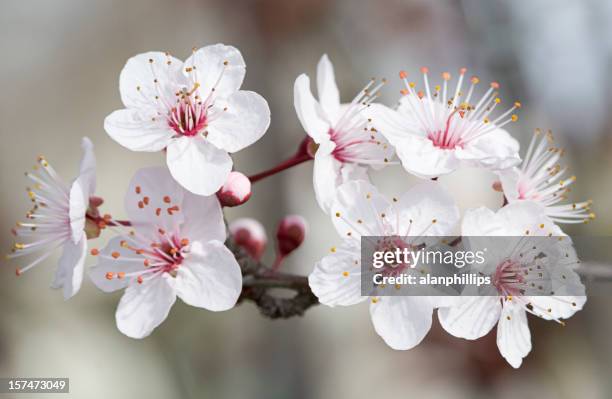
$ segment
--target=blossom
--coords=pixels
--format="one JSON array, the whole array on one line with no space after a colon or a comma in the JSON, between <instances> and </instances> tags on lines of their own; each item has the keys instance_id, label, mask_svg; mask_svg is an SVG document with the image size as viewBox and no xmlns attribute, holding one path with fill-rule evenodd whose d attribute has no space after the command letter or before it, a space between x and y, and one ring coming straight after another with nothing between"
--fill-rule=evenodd
<instances>
[{"instance_id":1,"label":"blossom","mask_svg":"<svg viewBox=\"0 0 612 399\"><path fill-rule=\"evenodd\" d=\"M531 341L526 314L530 313L546 320L554 320L561 323L583 307L586 299L579 277L574 270L579 261L568 237L549 219L544 215L536 204L525 201L507 205L496 213L484 207L466 212L462 225L462 237L469 243L487 236L503 236L503 242L488 240L486 244L501 243L494 248L490 248L483 264L474 264L475 271L491 277L495 292L486 296L466 296L461 304L446 308L441 308L438 313L441 324L446 331L455 336L467 339L476 339L485 335L497 324L497 345L503 357L515 368L521 367L522 359L531 351ZM477 247L483 249L482 244Z\"/></svg>"},{"instance_id":2,"label":"blossom","mask_svg":"<svg viewBox=\"0 0 612 399\"><path fill-rule=\"evenodd\" d=\"M120 230L118 236L112 239L102 251L93 250L92 254L100 258L90 273L91 280L103 291L109 292L125 288L125 292L120 301L116 313L116 321L119 330L126 335L135 338L142 338L150 334L167 316L177 296L189 305L215 311L227 310L234 306L241 291L242 283L240 268L232 253L224 245L226 233L221 207L216 196L203 197L195 195L181 188L172 178L166 168L148 168L138 171L131 181L125 204L133 230Z\"/></svg>"},{"instance_id":3,"label":"blossom","mask_svg":"<svg viewBox=\"0 0 612 399\"><path fill-rule=\"evenodd\" d=\"M371 236L385 237L382 241L375 241L374 245L391 251L395 248L415 248L421 244L420 237L449 235L459 219L459 212L450 195L436 182L424 182L412 188L401 197L390 202L366 181L350 181L340 187L331 208L334 225L343 240L341 245L331 248L331 253L318 262L309 277L310 287L321 303L330 306L349 306L369 299L372 322L377 333L394 349L409 349L417 345L431 328L433 310L444 301L445 297L411 296L378 296L378 287L374 286L368 296L362 296L361 287L362 272L361 263L361 238L369 240ZM399 267L385 268L383 274L405 273L408 269L405 264Z\"/></svg>"},{"instance_id":4,"label":"blossom","mask_svg":"<svg viewBox=\"0 0 612 399\"><path fill-rule=\"evenodd\" d=\"M501 128L518 117L512 113L522 105L517 101L506 111L494 118L493 112L501 102L498 95L499 83L493 82L483 96L477 99L474 94L475 88L480 81L478 77L471 77L471 84L466 93L462 91L466 69L462 67L454 92L449 92L450 73L446 72L442 74L443 84L430 87L427 67L422 69L425 91L417 91L415 82L408 82L406 72L400 72L400 77L404 82L406 88L401 91L402 95L397 110L393 110L382 105L373 105L369 111L373 128L381 132L394 147L405 169L409 172L424 178L432 178L447 174L463 166L472 166L498 170L513 166L521 161L518 155L519 143Z\"/></svg>"},{"instance_id":5,"label":"blossom","mask_svg":"<svg viewBox=\"0 0 612 399\"><path fill-rule=\"evenodd\" d=\"M576 181L576 176L566 176L567 168L557 163L564 154L564 150L553 146L553 135L549 130L545 135L540 129L536 129L524 159L520 167L515 167L498 172L502 185L503 192L508 202L512 203L525 200L532 201L540 205L547 216L557 223L587 223L595 218L595 214L589 210L592 200L566 204L559 204L567 198L566 194L570 192L570 185Z\"/></svg>"},{"instance_id":6,"label":"blossom","mask_svg":"<svg viewBox=\"0 0 612 399\"><path fill-rule=\"evenodd\" d=\"M116 141L130 150L155 152L166 149L168 167L173 177L184 187L195 194L204 195L214 194L226 181L232 167L232 160L228 153L234 153L252 144L262 136L269 126L270 114L267 102L259 95L250 91L239 90L245 75L245 63L239 51L234 47L217 44L198 49L184 62L162 52L150 52L137 55L128 60L120 75L120 93L125 109L114 111L105 120L105 130Z\"/></svg>"},{"instance_id":7,"label":"blossom","mask_svg":"<svg viewBox=\"0 0 612 399\"><path fill-rule=\"evenodd\" d=\"M79 174L70 185L66 184L43 156L38 156L38 163L33 172L26 172L26 176L31 180L33 185L27 189L29 198L33 203L32 209L26 214L27 222L18 222L12 232L18 239L7 258L15 258L27 255L37 254L36 258L25 266L15 269L18 276L40 264L62 246L63 249L51 287L55 289L63 288L64 299L69 299L79 291L83 277L84 262L87 250L87 237L85 232L86 216L90 198L95 190L95 158L91 141L85 137L82 141L83 155L80 164Z\"/></svg>"},{"instance_id":8,"label":"blossom","mask_svg":"<svg viewBox=\"0 0 612 399\"><path fill-rule=\"evenodd\" d=\"M313 183L317 200L323 210L328 212L337 187L344 182L357 179L367 179L366 166L380 168L389 162L393 155L393 150L382 136L375 131L368 129L368 121L363 112L375 99L378 91L384 84L372 80L361 90L349 104L341 104L333 67L327 55L323 55L318 63L317 76L318 101L314 98L310 89L310 78L305 74L299 75L294 84L294 103L297 115L304 129L318 146L314 159Z\"/></svg>"}]
</instances>

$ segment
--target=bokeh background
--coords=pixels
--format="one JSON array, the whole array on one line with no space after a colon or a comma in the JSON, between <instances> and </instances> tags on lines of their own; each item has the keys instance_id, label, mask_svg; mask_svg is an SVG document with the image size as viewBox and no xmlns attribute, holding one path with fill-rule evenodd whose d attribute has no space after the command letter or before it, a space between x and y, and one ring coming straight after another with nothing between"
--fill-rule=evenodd
<instances>
[{"instance_id":1,"label":"bokeh background","mask_svg":"<svg viewBox=\"0 0 612 399\"><path fill-rule=\"evenodd\" d=\"M612 2L604 0L412 1L237 0L233 1L160 0L38 1L5 0L0 3L0 163L2 247L8 250L12 242L8 230L29 207L23 174L41 152L67 180L74 176L80 156L80 137L88 135L97 147L99 194L107 200L103 210L123 217L122 199L130 177L139 167L163 164L162 154L132 153L113 142L103 131L103 117L121 106L117 79L127 57L150 50L168 51L182 59L191 48L221 42L239 47L248 65L244 87L259 92L268 100L273 114L270 129L261 141L236 155L235 167L249 175L267 168L291 154L304 135L292 105L294 79L303 71L313 76L319 57L326 52L332 59L343 98L348 101L372 75L390 79L380 101L393 105L400 89L398 70L414 71L426 64L435 73L467 66L484 80L500 81L504 100L522 100L521 119L509 129L525 146L534 127L553 128L557 141L568 149L567 162L578 177L573 197L594 199L598 220L568 230L580 235L608 235L612 232L611 129ZM250 303L216 315L177 302L165 323L150 337L139 342L122 336L114 325L114 311L120 294L102 294L87 280L77 297L64 303L61 293L48 289L53 267L52 260L16 280L10 262L0 268L0 376L70 377L72 397L85 398L364 398L375 397L466 398L612 398L612 296L590 297L587 307L564 326L531 318L534 349L520 370L511 369L498 354L493 333L475 343L449 337L436 325L422 344L409 352L391 351L373 331L366 305L343 309L313 308L302 318L273 321L262 318ZM310 220L310 231L304 244L285 264L285 270L306 275L337 239L330 222L317 207L311 183L312 164L306 164L256 184L252 198L245 206L226 212L229 220L248 215L259 219L273 236L276 224L285 214L298 213ZM466 170L440 180L455 193L463 209L483 204L497 208L501 198L490 188L495 176L485 171ZM391 167L373 177L387 194L400 194L415 181L398 167ZM102 246L107 235L93 245Z\"/></svg>"}]
</instances>

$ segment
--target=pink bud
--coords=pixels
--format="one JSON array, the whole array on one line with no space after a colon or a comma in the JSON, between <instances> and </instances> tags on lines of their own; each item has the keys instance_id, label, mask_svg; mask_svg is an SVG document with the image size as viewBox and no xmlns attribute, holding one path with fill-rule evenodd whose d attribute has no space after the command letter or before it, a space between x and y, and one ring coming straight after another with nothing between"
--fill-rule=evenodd
<instances>
[{"instance_id":1,"label":"pink bud","mask_svg":"<svg viewBox=\"0 0 612 399\"><path fill-rule=\"evenodd\" d=\"M276 237L277 237L278 251L281 258L286 256L292 252L300 246L304 240L307 229L307 223L305 219L298 215L288 215L280 223L278 227Z\"/></svg>"},{"instance_id":2,"label":"pink bud","mask_svg":"<svg viewBox=\"0 0 612 399\"><path fill-rule=\"evenodd\" d=\"M236 244L242 248L252 257L257 260L260 260L265 250L267 242L267 237L264 227L257 220L249 218L242 218L236 220L229 224L229 230Z\"/></svg>"},{"instance_id":3,"label":"pink bud","mask_svg":"<svg viewBox=\"0 0 612 399\"><path fill-rule=\"evenodd\" d=\"M230 173L226 182L217 193L217 196L222 206L227 207L232 207L244 204L251 197L251 182L245 175L239 172L234 171Z\"/></svg>"}]
</instances>

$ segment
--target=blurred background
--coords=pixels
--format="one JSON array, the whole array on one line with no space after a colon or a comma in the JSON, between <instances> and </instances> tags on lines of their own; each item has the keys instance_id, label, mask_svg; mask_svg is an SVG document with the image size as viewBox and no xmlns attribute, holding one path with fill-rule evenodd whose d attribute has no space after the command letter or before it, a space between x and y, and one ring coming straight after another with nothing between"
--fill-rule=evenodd
<instances>
[{"instance_id":1,"label":"blurred background","mask_svg":"<svg viewBox=\"0 0 612 399\"><path fill-rule=\"evenodd\" d=\"M265 138L235 156L235 167L248 175L266 169L293 153L304 134L293 110L293 81L303 71L313 76L322 53L331 57L343 99L348 102L372 75L390 79L380 101L394 105L401 87L397 74L401 68L413 73L424 64L436 73L465 66L485 80L499 80L504 100L522 100L521 119L509 129L525 146L535 127L554 129L557 142L568 150L566 161L578 178L572 198L595 200L596 222L567 229L571 234L608 235L612 232L611 129L612 2L604 0L424 1L237 0L233 1L160 0L38 1L3 0L0 4L0 135L1 225L7 230L0 238L2 248L11 249L10 227L29 209L23 173L41 153L68 180L74 177L80 156L80 137L88 135L95 143L98 160L98 193L107 201L102 209L121 219L124 191L133 173L140 167L165 163L161 154L132 153L112 141L103 130L103 117L120 106L118 75L129 56L151 50L168 51L181 59L189 55L191 48L221 42L239 47L248 65L244 88L261 93L269 102L273 120ZM590 297L585 309L564 326L530 317L534 348L519 371L508 366L497 351L494 332L474 343L447 336L436 324L421 346L408 352L391 351L372 329L367 305L341 309L314 307L302 318L272 321L262 318L250 303L216 315L177 302L166 321L148 338L137 342L124 336L115 328L114 313L120 294L103 294L87 280L78 296L64 303L61 293L48 289L56 257L16 280L12 263L0 268L0 376L70 377L71 397L88 398L338 398L395 397L446 398L612 398L612 313L609 295ZM272 237L277 223L285 214L300 213L311 223L305 244L285 264L286 271L306 274L338 239L328 218L318 209L312 187L312 164L305 164L256 184L250 202L227 213L228 220L247 215L260 219ZM497 209L501 197L490 189L495 176L486 171L466 170L440 180L456 194L463 209L484 204ZM414 181L399 167L390 167L373 177L388 195L403 193ZM106 234L93 245L104 246ZM266 261L274 256L270 247Z\"/></svg>"}]
</instances>

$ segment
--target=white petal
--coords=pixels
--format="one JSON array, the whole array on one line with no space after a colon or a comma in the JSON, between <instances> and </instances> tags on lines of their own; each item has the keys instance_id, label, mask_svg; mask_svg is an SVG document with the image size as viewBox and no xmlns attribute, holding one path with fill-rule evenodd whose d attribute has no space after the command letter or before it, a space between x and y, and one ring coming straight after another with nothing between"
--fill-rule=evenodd
<instances>
[{"instance_id":1,"label":"white petal","mask_svg":"<svg viewBox=\"0 0 612 399\"><path fill-rule=\"evenodd\" d=\"M453 197L437 182L422 182L412 188L402 196L394 206L395 212L398 217L400 229L398 233L403 236L405 235L418 236L443 236L452 234L453 229L458 222L460 217L458 208L455 204Z\"/></svg>"},{"instance_id":2,"label":"white petal","mask_svg":"<svg viewBox=\"0 0 612 399\"><path fill-rule=\"evenodd\" d=\"M519 306L509 301L505 301L498 324L497 331L497 344L501 354L508 362L512 367L516 368L520 367L522 360L531 350L531 338L525 311Z\"/></svg>"},{"instance_id":3,"label":"white petal","mask_svg":"<svg viewBox=\"0 0 612 399\"><path fill-rule=\"evenodd\" d=\"M317 85L318 95L321 107L324 109L327 115L337 115L340 107L340 95L336 84L334 70L333 66L326 53L321 58L317 66Z\"/></svg>"},{"instance_id":4,"label":"white petal","mask_svg":"<svg viewBox=\"0 0 612 399\"><path fill-rule=\"evenodd\" d=\"M106 246L102 249L97 257L97 263L89 271L89 276L93 283L101 290L105 292L112 292L124 288L131 282L136 283L138 273L146 270L144 264L144 257L121 245L121 242L125 241L131 245L136 245L128 237L118 236L111 239ZM124 273L129 275L123 278L118 278L118 273ZM107 279L107 273L113 273L113 279ZM113 252L120 255L116 258L112 257Z\"/></svg>"},{"instance_id":5,"label":"white petal","mask_svg":"<svg viewBox=\"0 0 612 399\"><path fill-rule=\"evenodd\" d=\"M397 147L400 142L410 135L418 134L419 130L411 123L411 119L405 113L394 110L384 105L375 103L370 105L364 112L367 117L371 120L370 124L388 140L393 145Z\"/></svg>"},{"instance_id":6,"label":"white petal","mask_svg":"<svg viewBox=\"0 0 612 399\"><path fill-rule=\"evenodd\" d=\"M505 232L503 224L497 214L491 210L483 206L475 209L470 209L465 212L462 222L461 232L463 236L503 236Z\"/></svg>"},{"instance_id":7,"label":"white petal","mask_svg":"<svg viewBox=\"0 0 612 399\"><path fill-rule=\"evenodd\" d=\"M167 280L173 278L166 274L147 279L141 284L134 282L129 285L119 303L116 313L116 320L118 329L124 334L132 338L143 338L147 336L166 319L169 312L176 299L175 292L169 284Z\"/></svg>"},{"instance_id":8,"label":"white petal","mask_svg":"<svg viewBox=\"0 0 612 399\"><path fill-rule=\"evenodd\" d=\"M64 299L68 299L75 295L80 289L83 278L84 263L87 249L87 240L83 232L76 244L71 241L67 241L64 245L63 252L59 260L58 267L56 271L54 280L51 287L55 289L63 288Z\"/></svg>"},{"instance_id":9,"label":"white petal","mask_svg":"<svg viewBox=\"0 0 612 399\"><path fill-rule=\"evenodd\" d=\"M519 199L519 179L520 175L519 170L515 167L496 172L501 182L504 195L509 202L513 202Z\"/></svg>"},{"instance_id":10,"label":"white petal","mask_svg":"<svg viewBox=\"0 0 612 399\"><path fill-rule=\"evenodd\" d=\"M230 96L220 107L226 109L220 112L219 116L213 119L208 127L208 134L207 139L217 147L233 153L242 149L252 144L261 138L269 127L270 121L270 112L268 104L264 98L255 92L247 91L238 91Z\"/></svg>"},{"instance_id":11,"label":"white petal","mask_svg":"<svg viewBox=\"0 0 612 399\"><path fill-rule=\"evenodd\" d=\"M132 178L125 199L125 208L132 223L140 233L149 229L156 230L162 228L171 231L184 220L182 212L167 212L171 206L178 205L180 210L184 197L184 191L181 187L172 177L166 167L150 167L138 170Z\"/></svg>"},{"instance_id":12,"label":"white petal","mask_svg":"<svg viewBox=\"0 0 612 399\"><path fill-rule=\"evenodd\" d=\"M183 62L162 52L147 52L133 57L128 60L121 72L119 81L121 98L124 105L128 108L144 110L158 109L160 102L156 97L164 97L166 101L173 101L175 91L186 83L181 72Z\"/></svg>"},{"instance_id":13,"label":"white petal","mask_svg":"<svg viewBox=\"0 0 612 399\"><path fill-rule=\"evenodd\" d=\"M346 240L331 254L326 256L317 263L313 271L309 276L309 284L313 292L318 298L321 303L330 306L349 306L366 300L368 296L361 296L361 271L360 264L361 252L359 243L352 240Z\"/></svg>"},{"instance_id":14,"label":"white petal","mask_svg":"<svg viewBox=\"0 0 612 399\"><path fill-rule=\"evenodd\" d=\"M465 297L455 306L438 309L438 317L443 328L450 334L457 337L473 340L481 337L487 334L493 328L500 318L501 309L501 305L499 297L493 296L485 296L481 297Z\"/></svg>"},{"instance_id":15,"label":"white petal","mask_svg":"<svg viewBox=\"0 0 612 399\"><path fill-rule=\"evenodd\" d=\"M370 305L370 310L372 321L376 331L385 341L392 348L398 350L407 350L413 348L421 342L431 328L433 308L429 298L416 296L412 297L403 297L390 296L386 297L380 297Z\"/></svg>"},{"instance_id":16,"label":"white petal","mask_svg":"<svg viewBox=\"0 0 612 399\"><path fill-rule=\"evenodd\" d=\"M331 206L330 212L335 228L341 237L346 237L350 231L352 239L359 240L362 235L378 236L387 235L389 231L382 215L388 210L390 204L384 196L372 185L366 181L359 180L345 183L336 190L336 197Z\"/></svg>"},{"instance_id":17,"label":"white petal","mask_svg":"<svg viewBox=\"0 0 612 399\"><path fill-rule=\"evenodd\" d=\"M324 212L329 213L329 210L334 199L337 188L341 182L340 172L342 163L334 158L330 153L326 155L318 152L315 155L313 171L313 185L317 201Z\"/></svg>"},{"instance_id":18,"label":"white petal","mask_svg":"<svg viewBox=\"0 0 612 399\"><path fill-rule=\"evenodd\" d=\"M469 161L470 164L494 170L505 169L519 164L521 160L518 153L519 149L519 144L517 140L510 136L508 132L502 129L497 129L480 137L473 141L469 142L465 148L456 150L456 157L465 161Z\"/></svg>"},{"instance_id":19,"label":"white petal","mask_svg":"<svg viewBox=\"0 0 612 399\"><path fill-rule=\"evenodd\" d=\"M201 48L193 53L184 63L184 67L196 67L192 72L183 71L185 76L191 78L197 77L196 81L200 83L199 93L202 98L207 98L214 86L214 96L226 97L239 90L244 78L246 71L246 66L243 58L239 50L232 46L228 46L223 44L216 44Z\"/></svg>"},{"instance_id":20,"label":"white petal","mask_svg":"<svg viewBox=\"0 0 612 399\"><path fill-rule=\"evenodd\" d=\"M586 302L586 296L556 296L534 296L527 299L532 305L533 312L540 317L547 320L552 320L567 319L574 315L577 311L581 310Z\"/></svg>"},{"instance_id":21,"label":"white petal","mask_svg":"<svg viewBox=\"0 0 612 399\"><path fill-rule=\"evenodd\" d=\"M402 140L397 140L395 146L396 154L400 159L405 170L419 177L426 178L438 177L452 172L460 167L460 163L455 155L455 151L451 150L445 150L434 146L432 142L428 138L410 134L405 136Z\"/></svg>"},{"instance_id":22,"label":"white petal","mask_svg":"<svg viewBox=\"0 0 612 399\"><path fill-rule=\"evenodd\" d=\"M73 183L71 186L69 196L69 214L72 242L76 244L81 238L85 227L86 219L86 214L89 204L89 182L86 176L79 176Z\"/></svg>"},{"instance_id":23,"label":"white petal","mask_svg":"<svg viewBox=\"0 0 612 399\"><path fill-rule=\"evenodd\" d=\"M174 284L177 294L186 304L207 309L213 311L221 311L230 309L235 305L242 288L242 277L240 268L232 252L222 243L218 241L212 241L203 245L194 242L191 247L191 252L179 268Z\"/></svg>"},{"instance_id":24,"label":"white petal","mask_svg":"<svg viewBox=\"0 0 612 399\"><path fill-rule=\"evenodd\" d=\"M174 133L169 127L165 121L155 113L147 113L132 109L122 109L113 112L104 119L104 128L111 138L121 145L133 151L157 152L165 148L169 143Z\"/></svg>"},{"instance_id":25,"label":"white petal","mask_svg":"<svg viewBox=\"0 0 612 399\"><path fill-rule=\"evenodd\" d=\"M173 177L185 188L195 194L202 195L213 195L224 184L232 168L232 161L227 152L217 148L213 145L202 138L198 137L183 137L172 140L167 150L167 161L168 167Z\"/></svg>"},{"instance_id":26,"label":"white petal","mask_svg":"<svg viewBox=\"0 0 612 399\"><path fill-rule=\"evenodd\" d=\"M183 202L181 207L185 222L181 228L181 234L191 241L195 241L206 242L216 240L224 243L226 236L226 229L222 211L219 201L216 196L200 196L185 192Z\"/></svg>"},{"instance_id":27,"label":"white petal","mask_svg":"<svg viewBox=\"0 0 612 399\"><path fill-rule=\"evenodd\" d=\"M95 192L96 184L96 160L94 152L94 147L92 141L87 137L83 137L81 146L83 151L83 155L81 160L79 176L87 179L87 185L89 189L87 194L91 195Z\"/></svg>"},{"instance_id":28,"label":"white petal","mask_svg":"<svg viewBox=\"0 0 612 399\"><path fill-rule=\"evenodd\" d=\"M320 105L314 98L310 89L310 81L308 75L302 74L296 80L294 86L294 105L298 118L307 134L317 143L321 143L329 140L329 135L330 125L329 120L322 109Z\"/></svg>"}]
</instances>

